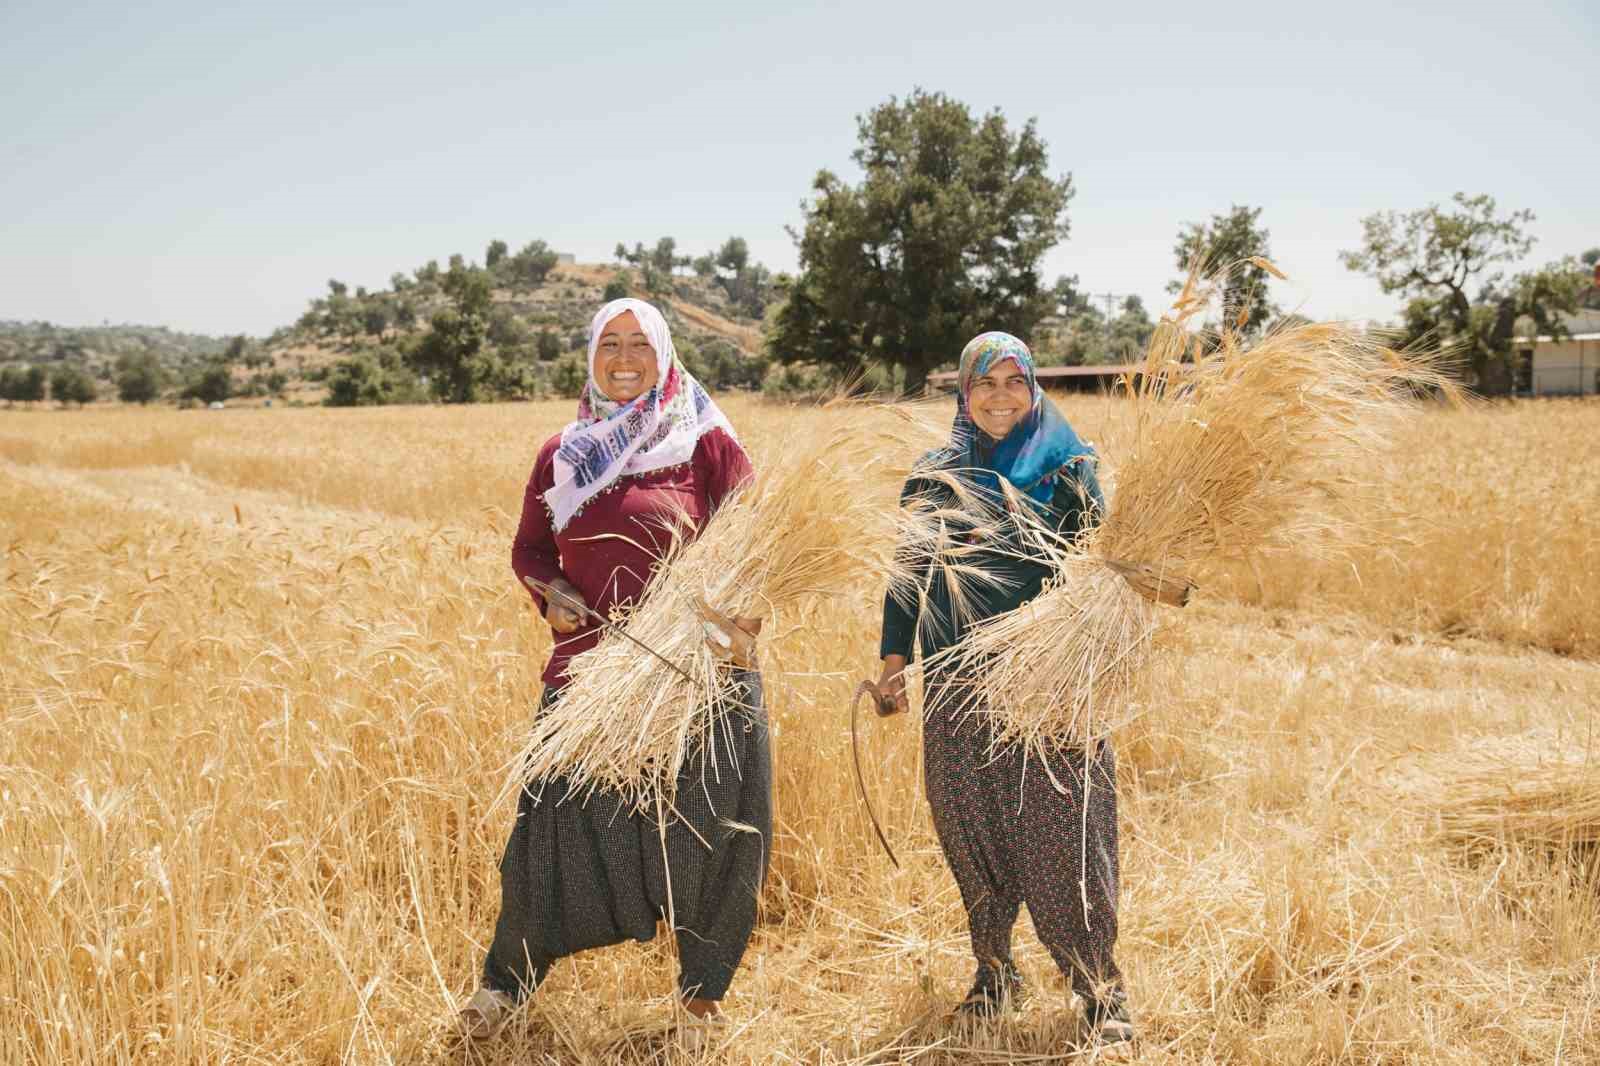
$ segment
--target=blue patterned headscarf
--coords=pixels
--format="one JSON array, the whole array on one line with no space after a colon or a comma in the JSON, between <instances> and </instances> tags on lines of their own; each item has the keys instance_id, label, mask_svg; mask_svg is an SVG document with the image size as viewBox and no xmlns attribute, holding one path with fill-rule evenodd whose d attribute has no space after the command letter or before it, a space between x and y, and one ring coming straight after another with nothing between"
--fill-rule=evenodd
<instances>
[{"instance_id":1,"label":"blue patterned headscarf","mask_svg":"<svg viewBox=\"0 0 1600 1066\"><path fill-rule=\"evenodd\" d=\"M1038 384L1033 356L1023 341L1005 332L990 331L973 338L962 351L958 376L957 407L950 448L971 477L993 491L1000 492L999 478L1003 478L1017 490L1040 505L1049 505L1055 488L1055 478L1068 464L1094 455L1093 449L1083 442ZM1012 360L1024 374L1032 395L1032 408L1001 441L995 442L972 421L967 403L972 383L1005 360Z\"/></svg>"}]
</instances>

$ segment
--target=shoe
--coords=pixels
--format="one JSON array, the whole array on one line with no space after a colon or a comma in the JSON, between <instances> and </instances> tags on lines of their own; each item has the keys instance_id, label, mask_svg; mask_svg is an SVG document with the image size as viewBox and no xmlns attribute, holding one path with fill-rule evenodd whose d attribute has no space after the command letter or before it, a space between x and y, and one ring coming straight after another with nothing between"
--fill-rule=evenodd
<instances>
[{"instance_id":1,"label":"shoe","mask_svg":"<svg viewBox=\"0 0 1600 1066\"><path fill-rule=\"evenodd\" d=\"M458 1016L458 1025L462 1036L469 1040L476 1041L488 1040L499 1034L516 1008L516 1001L505 993L486 988L480 987L462 1008Z\"/></svg>"},{"instance_id":2,"label":"shoe","mask_svg":"<svg viewBox=\"0 0 1600 1066\"><path fill-rule=\"evenodd\" d=\"M1086 1003L1084 1013L1088 1048L1095 1054L1091 1061L1106 1062L1130 1061L1133 1057L1135 1030L1125 1002L1120 996L1109 1001L1091 1000Z\"/></svg>"},{"instance_id":3,"label":"shoe","mask_svg":"<svg viewBox=\"0 0 1600 1066\"><path fill-rule=\"evenodd\" d=\"M1008 1002L1013 1004L1020 1000L1023 990L1023 979L1010 961L993 964L980 964L971 990L966 997L957 1007L955 1012L958 1017L973 1018L992 1018L1000 1014Z\"/></svg>"},{"instance_id":4,"label":"shoe","mask_svg":"<svg viewBox=\"0 0 1600 1066\"><path fill-rule=\"evenodd\" d=\"M684 1008L676 1013L675 1025L678 1042L683 1051L691 1055L701 1055L724 1039L729 1030L728 1017L720 1010L699 1018Z\"/></svg>"}]
</instances>

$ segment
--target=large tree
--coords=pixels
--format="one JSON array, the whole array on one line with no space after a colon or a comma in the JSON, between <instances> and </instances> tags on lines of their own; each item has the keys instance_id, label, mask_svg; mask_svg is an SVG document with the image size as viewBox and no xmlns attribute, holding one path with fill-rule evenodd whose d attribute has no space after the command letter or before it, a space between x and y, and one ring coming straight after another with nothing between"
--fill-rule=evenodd
<instances>
[{"instance_id":1,"label":"large tree","mask_svg":"<svg viewBox=\"0 0 1600 1066\"><path fill-rule=\"evenodd\" d=\"M1188 222L1180 231L1174 247L1176 266L1186 276L1195 264L1207 273L1222 272L1222 323L1247 335L1257 333L1281 312L1269 298L1267 290L1268 272L1252 259L1270 260L1269 232L1258 223L1262 209L1235 204L1229 212L1214 214L1207 223ZM1176 280L1168 285L1168 292L1182 292L1184 280Z\"/></svg>"},{"instance_id":2,"label":"large tree","mask_svg":"<svg viewBox=\"0 0 1600 1066\"><path fill-rule=\"evenodd\" d=\"M114 378L120 399L126 403L137 403L144 405L158 397L165 383L165 373L154 354L146 352L122 356L117 360Z\"/></svg>"},{"instance_id":3,"label":"large tree","mask_svg":"<svg viewBox=\"0 0 1600 1066\"><path fill-rule=\"evenodd\" d=\"M23 381L25 373L24 368L8 366L0 369L0 400L5 400L8 404L13 403L21 399L24 386Z\"/></svg>"},{"instance_id":4,"label":"large tree","mask_svg":"<svg viewBox=\"0 0 1600 1066\"><path fill-rule=\"evenodd\" d=\"M1026 337L1053 305L1052 294L1039 280L1042 255L1068 235L1066 208L1073 191L1070 175L1050 177L1046 147L1031 120L1014 132L998 110L977 119L962 102L918 90L902 101L894 98L858 118L858 146L852 156L863 172L862 182L852 186L827 169L816 173L802 233L795 234L801 268L775 321L768 346L780 361L821 363L849 373L872 364L904 367L906 388L920 389L929 370L954 361L966 340L983 329L1002 329Z\"/></svg>"},{"instance_id":5,"label":"large tree","mask_svg":"<svg viewBox=\"0 0 1600 1066\"><path fill-rule=\"evenodd\" d=\"M74 404L81 406L93 401L97 395L97 389L92 378L79 367L70 365L64 365L56 368L51 375L50 386L52 398L63 405Z\"/></svg>"},{"instance_id":6,"label":"large tree","mask_svg":"<svg viewBox=\"0 0 1600 1066\"><path fill-rule=\"evenodd\" d=\"M1499 215L1493 197L1458 192L1453 196L1454 210L1436 204L1406 213L1380 212L1364 218L1362 248L1340 254L1345 267L1375 278L1384 292L1408 297L1402 320L1409 339L1438 342L1460 358L1468 382L1487 394L1509 391L1513 373L1512 342L1519 319L1526 318L1539 334L1565 335L1561 313L1575 311L1587 279L1574 258L1510 276L1495 268L1524 258L1536 242L1523 228L1535 218L1528 209Z\"/></svg>"},{"instance_id":7,"label":"large tree","mask_svg":"<svg viewBox=\"0 0 1600 1066\"><path fill-rule=\"evenodd\" d=\"M227 365L220 362L211 362L190 378L183 391L184 396L206 404L226 401L233 393L232 375Z\"/></svg>"},{"instance_id":8,"label":"large tree","mask_svg":"<svg viewBox=\"0 0 1600 1066\"><path fill-rule=\"evenodd\" d=\"M432 315L429 330L409 353L410 361L418 373L426 375L436 396L447 402L473 402L492 368L483 351L488 332L488 321L491 302L491 283L486 271L456 261L444 276L442 286L452 305Z\"/></svg>"}]
</instances>

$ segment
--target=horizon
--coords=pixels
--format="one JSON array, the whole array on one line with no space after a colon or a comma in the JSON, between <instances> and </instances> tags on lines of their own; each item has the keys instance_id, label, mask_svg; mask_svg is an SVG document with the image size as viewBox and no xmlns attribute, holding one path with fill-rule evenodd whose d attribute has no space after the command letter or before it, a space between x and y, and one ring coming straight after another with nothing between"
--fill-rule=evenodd
<instances>
[{"instance_id":1,"label":"horizon","mask_svg":"<svg viewBox=\"0 0 1600 1066\"><path fill-rule=\"evenodd\" d=\"M82 327L125 324L216 336L261 336L293 323L332 278L376 291L431 259L481 261L489 240L541 240L584 263L610 264L613 245L670 236L691 256L743 235L755 260L792 273L797 257L786 233L820 168L857 180L855 116L918 87L947 94L980 115L998 107L1014 129L1035 116L1055 174L1072 173L1071 235L1043 258L1042 280L1076 274L1083 292L1139 295L1152 315L1164 308L1179 227L1242 203L1261 208L1273 259L1294 281L1273 288L1283 310L1358 321L1393 320L1400 302L1337 262L1338 251L1357 247L1366 214L1444 203L1457 191L1494 195L1502 212L1531 208L1538 243L1520 269L1600 245L1594 179L1600 155L1586 75L1600 44L1600 17L1574 3L1535 4L1506 25L1455 6L1435 14L1355 3L1331 19L1250 3L1138 13L1112 23L1076 24L1056 6L1026 2L985 26L954 4L878 5L840 15L829 4L760 12L707 3L693 15L637 5L490 6L462 22L428 9L275 7L269 12L223 11L180 0L137 11L99 3L64 12L33 0L0 11L0 108L21 163L0 176L0 320Z\"/></svg>"}]
</instances>

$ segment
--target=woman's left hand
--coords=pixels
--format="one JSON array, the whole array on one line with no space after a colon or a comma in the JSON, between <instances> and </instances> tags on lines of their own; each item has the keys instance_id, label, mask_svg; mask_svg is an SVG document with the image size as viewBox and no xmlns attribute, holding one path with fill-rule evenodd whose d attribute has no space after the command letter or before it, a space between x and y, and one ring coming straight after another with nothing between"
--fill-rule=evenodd
<instances>
[{"instance_id":1,"label":"woman's left hand","mask_svg":"<svg viewBox=\"0 0 1600 1066\"><path fill-rule=\"evenodd\" d=\"M715 658L745 669L752 669L756 664L756 639L760 632L763 620L758 617L739 617L728 615L712 607L702 599L697 599L695 605L700 616L706 644Z\"/></svg>"}]
</instances>

